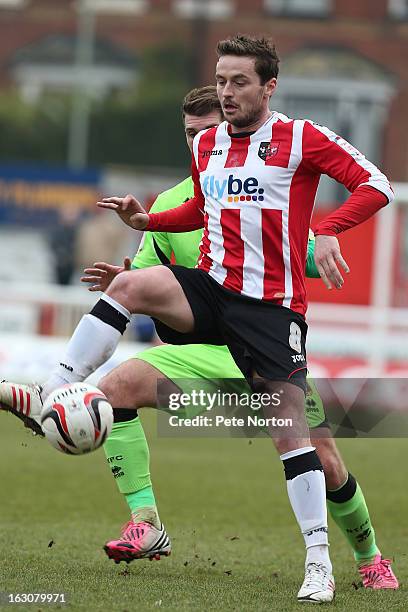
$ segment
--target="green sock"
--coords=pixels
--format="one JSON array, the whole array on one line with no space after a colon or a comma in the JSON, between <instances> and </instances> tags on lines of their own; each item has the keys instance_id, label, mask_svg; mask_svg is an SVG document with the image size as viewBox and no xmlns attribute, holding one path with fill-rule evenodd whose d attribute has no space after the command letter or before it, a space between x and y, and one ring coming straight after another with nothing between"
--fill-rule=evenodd
<instances>
[{"instance_id":1,"label":"green sock","mask_svg":"<svg viewBox=\"0 0 408 612\"><path fill-rule=\"evenodd\" d=\"M380 553L375 540L375 534L362 490L352 475L349 473L346 483L338 489L334 491L327 491L327 504L330 514L349 542L353 550L355 559L359 565L364 565Z\"/></svg>"},{"instance_id":2,"label":"green sock","mask_svg":"<svg viewBox=\"0 0 408 612\"><path fill-rule=\"evenodd\" d=\"M150 476L149 462L150 456L147 442L140 418L136 417L132 420L114 423L111 434L103 446L110 467L117 484L119 490L125 497L134 519L139 520L146 520L159 528L160 524Z\"/></svg>"}]
</instances>

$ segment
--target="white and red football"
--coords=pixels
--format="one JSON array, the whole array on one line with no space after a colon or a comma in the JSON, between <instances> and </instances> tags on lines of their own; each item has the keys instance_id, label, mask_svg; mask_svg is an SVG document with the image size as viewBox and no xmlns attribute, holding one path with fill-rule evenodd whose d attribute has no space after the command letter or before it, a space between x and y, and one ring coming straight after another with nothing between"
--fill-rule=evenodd
<instances>
[{"instance_id":1,"label":"white and red football","mask_svg":"<svg viewBox=\"0 0 408 612\"><path fill-rule=\"evenodd\" d=\"M103 444L111 432L113 423L113 410L105 395L97 388L86 383L73 383L57 388L46 399L41 414L41 426L45 436L54 448L67 454L80 455L96 450Z\"/></svg>"}]
</instances>

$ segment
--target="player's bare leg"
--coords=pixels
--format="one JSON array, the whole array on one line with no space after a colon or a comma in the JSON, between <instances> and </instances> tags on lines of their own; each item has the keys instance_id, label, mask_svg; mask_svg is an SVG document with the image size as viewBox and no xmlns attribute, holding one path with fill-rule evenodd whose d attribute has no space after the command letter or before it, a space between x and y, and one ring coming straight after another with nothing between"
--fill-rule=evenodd
<instances>
[{"instance_id":1,"label":"player's bare leg","mask_svg":"<svg viewBox=\"0 0 408 612\"><path fill-rule=\"evenodd\" d=\"M141 313L157 318L170 327L183 333L192 331L194 324L194 318L189 303L181 286L170 269L164 266L156 266L148 269L136 270L122 272L113 280L105 294L115 300L132 313Z\"/></svg>"},{"instance_id":2,"label":"player's bare leg","mask_svg":"<svg viewBox=\"0 0 408 612\"><path fill-rule=\"evenodd\" d=\"M117 275L91 311L82 318L68 344L65 356L49 380L44 383L43 397L47 396L56 386L84 379L106 361L113 353L130 320L131 315L136 313L145 314L156 318L177 331L184 333L192 331L194 326L194 318L188 301L180 285L170 269L164 266L156 266L148 269L125 271Z\"/></svg>"},{"instance_id":3,"label":"player's bare leg","mask_svg":"<svg viewBox=\"0 0 408 612\"><path fill-rule=\"evenodd\" d=\"M276 426L272 420L269 430L284 466L289 499L305 541L306 550L305 573L304 581L298 593L298 601L322 603L333 601L335 588L328 548L328 537L325 481L322 467L316 452L311 444L304 411L304 391L295 384L284 382L275 382L257 378L255 382L255 390L262 393L267 392L271 398L279 397L279 402L271 401L271 405L264 409L265 417L287 423L283 426Z\"/></svg>"},{"instance_id":4,"label":"player's bare leg","mask_svg":"<svg viewBox=\"0 0 408 612\"><path fill-rule=\"evenodd\" d=\"M114 409L123 407L136 410L142 407L146 407L157 408L157 386L160 380L166 379L166 384L171 385L170 380L164 376L162 372L142 359L133 358L126 361L111 371L99 381L98 386L108 398ZM174 390L179 391L178 387L174 384Z\"/></svg>"},{"instance_id":5,"label":"player's bare leg","mask_svg":"<svg viewBox=\"0 0 408 612\"><path fill-rule=\"evenodd\" d=\"M375 534L362 490L353 476L349 474L334 440L331 436L329 428L323 427L311 429L311 440L317 451L324 470L327 492L327 504L332 517L348 540L353 550L364 587L376 589L396 589L400 586L391 566L391 561L383 558L376 544Z\"/></svg>"}]
</instances>

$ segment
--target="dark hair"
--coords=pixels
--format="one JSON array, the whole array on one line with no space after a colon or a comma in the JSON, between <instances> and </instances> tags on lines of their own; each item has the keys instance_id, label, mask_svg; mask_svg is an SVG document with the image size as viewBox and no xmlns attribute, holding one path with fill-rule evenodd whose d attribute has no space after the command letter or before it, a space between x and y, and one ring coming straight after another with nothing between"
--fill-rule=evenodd
<instances>
[{"instance_id":1,"label":"dark hair","mask_svg":"<svg viewBox=\"0 0 408 612\"><path fill-rule=\"evenodd\" d=\"M255 69L261 80L262 85L271 79L278 77L279 67L279 59L273 42L264 37L258 38L246 35L239 34L225 40L219 41L216 49L218 58L225 55L248 56L255 58Z\"/></svg>"},{"instance_id":2,"label":"dark hair","mask_svg":"<svg viewBox=\"0 0 408 612\"><path fill-rule=\"evenodd\" d=\"M182 104L182 112L183 120L186 114L190 114L196 116L203 116L215 111L219 111L222 116L222 110L220 102L217 95L217 91L215 86L204 86L206 87L196 88L190 91L185 97Z\"/></svg>"}]
</instances>

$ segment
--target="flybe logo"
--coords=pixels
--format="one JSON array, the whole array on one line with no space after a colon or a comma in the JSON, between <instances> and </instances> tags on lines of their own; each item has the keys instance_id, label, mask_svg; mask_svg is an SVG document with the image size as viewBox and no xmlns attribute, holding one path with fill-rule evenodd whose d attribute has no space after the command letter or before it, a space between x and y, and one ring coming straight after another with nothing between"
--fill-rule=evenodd
<instances>
[{"instance_id":1,"label":"flybe logo","mask_svg":"<svg viewBox=\"0 0 408 612\"><path fill-rule=\"evenodd\" d=\"M220 200L226 196L229 203L243 201L264 201L264 189L259 187L258 180L254 177L249 177L244 180L237 178L231 173L226 180L215 179L214 175L206 176L203 183L203 194Z\"/></svg>"}]
</instances>

